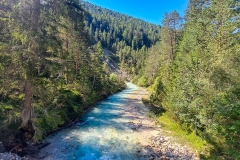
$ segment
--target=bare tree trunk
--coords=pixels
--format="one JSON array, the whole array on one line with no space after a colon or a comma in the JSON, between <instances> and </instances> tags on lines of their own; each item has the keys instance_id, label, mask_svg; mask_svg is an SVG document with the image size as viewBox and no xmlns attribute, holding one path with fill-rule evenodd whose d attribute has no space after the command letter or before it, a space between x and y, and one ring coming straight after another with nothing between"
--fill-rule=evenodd
<instances>
[{"instance_id":1,"label":"bare tree trunk","mask_svg":"<svg viewBox=\"0 0 240 160\"><path fill-rule=\"evenodd\" d=\"M170 54L169 58L170 56L170 62L173 60L174 50L173 37L171 31L170 34L170 43L171 49Z\"/></svg>"},{"instance_id":2,"label":"bare tree trunk","mask_svg":"<svg viewBox=\"0 0 240 160\"><path fill-rule=\"evenodd\" d=\"M69 84L69 78L68 71L69 73L68 65L67 63L66 69L67 73L66 74L66 84Z\"/></svg>"},{"instance_id":3,"label":"bare tree trunk","mask_svg":"<svg viewBox=\"0 0 240 160\"><path fill-rule=\"evenodd\" d=\"M40 0L33 0L32 3L33 5L31 9L33 9L31 15L32 13L31 22L32 31L36 32L38 31L37 29L39 24L40 14L41 14L40 7L41 5Z\"/></svg>"},{"instance_id":4,"label":"bare tree trunk","mask_svg":"<svg viewBox=\"0 0 240 160\"><path fill-rule=\"evenodd\" d=\"M24 106L24 107L21 114L22 121L21 128L23 128L27 127L27 123L30 118L32 106L31 103L32 105L32 95L33 97L32 89L32 85L30 81L28 80L26 80L25 85L24 93L25 95L24 104L23 102Z\"/></svg>"}]
</instances>

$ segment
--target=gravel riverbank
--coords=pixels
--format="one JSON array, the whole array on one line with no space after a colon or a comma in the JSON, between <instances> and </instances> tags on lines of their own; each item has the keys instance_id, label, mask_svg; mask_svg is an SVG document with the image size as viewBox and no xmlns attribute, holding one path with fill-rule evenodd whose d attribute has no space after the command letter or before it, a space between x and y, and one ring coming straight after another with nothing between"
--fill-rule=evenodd
<instances>
[{"instance_id":1,"label":"gravel riverbank","mask_svg":"<svg viewBox=\"0 0 240 160\"><path fill-rule=\"evenodd\" d=\"M27 160L27 158L23 158L18 156L17 154L5 152L6 153L0 153L0 160Z\"/></svg>"}]
</instances>

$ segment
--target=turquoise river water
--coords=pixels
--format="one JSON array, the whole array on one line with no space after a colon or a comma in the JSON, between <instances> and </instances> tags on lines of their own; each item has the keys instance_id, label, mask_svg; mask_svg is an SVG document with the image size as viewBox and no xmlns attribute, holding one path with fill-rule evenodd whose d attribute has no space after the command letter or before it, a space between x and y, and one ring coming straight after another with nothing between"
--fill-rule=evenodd
<instances>
[{"instance_id":1,"label":"turquoise river water","mask_svg":"<svg viewBox=\"0 0 240 160\"><path fill-rule=\"evenodd\" d=\"M92 110L82 117L81 121L76 124L53 135L49 136L46 140L50 142L51 144L41 150L38 156L43 156L43 159L48 160L108 160L112 159L119 160L124 160L139 159L137 156L137 152L139 149L138 141L138 137L134 136L133 129L131 128L131 124L134 117L131 117L131 114L126 114L129 104L134 103L140 103L140 100L132 100L128 98L138 89L138 87L130 83L127 83L127 88L121 92L120 92L109 97L103 101L97 104ZM148 111L142 111L141 115L143 114Z\"/></svg>"}]
</instances>

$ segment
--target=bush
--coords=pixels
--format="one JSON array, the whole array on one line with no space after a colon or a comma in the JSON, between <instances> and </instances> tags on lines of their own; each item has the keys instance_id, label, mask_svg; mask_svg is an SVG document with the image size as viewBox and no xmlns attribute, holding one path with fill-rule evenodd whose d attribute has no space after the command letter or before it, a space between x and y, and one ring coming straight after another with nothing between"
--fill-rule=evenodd
<instances>
[{"instance_id":1,"label":"bush","mask_svg":"<svg viewBox=\"0 0 240 160\"><path fill-rule=\"evenodd\" d=\"M142 76L138 81L137 85L138 85L142 87L148 87L149 86L147 78L144 76Z\"/></svg>"}]
</instances>

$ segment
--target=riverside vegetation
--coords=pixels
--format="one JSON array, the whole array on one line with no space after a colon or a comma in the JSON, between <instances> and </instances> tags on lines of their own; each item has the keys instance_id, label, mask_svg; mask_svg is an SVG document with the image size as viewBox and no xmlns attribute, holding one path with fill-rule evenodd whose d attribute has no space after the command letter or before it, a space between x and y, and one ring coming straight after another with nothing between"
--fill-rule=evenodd
<instances>
[{"instance_id":1,"label":"riverside vegetation","mask_svg":"<svg viewBox=\"0 0 240 160\"><path fill-rule=\"evenodd\" d=\"M181 17L177 11L165 14L162 26L152 24L93 5L87 2L81 2L81 6L76 0L43 0L1 0L0 21L0 80L0 111L0 141L6 144L14 143L10 148L18 144L18 140L24 142L32 140L38 141L57 128L75 119L96 102L107 95L115 92L124 88L123 82L119 81L116 75L109 72L102 59L109 58L103 56L103 48L106 48L117 54L111 58L118 62L121 70L127 72L136 84L149 88L152 93L148 102L153 106L153 110L161 108L165 113L152 112L152 116L161 124L178 136L190 141L193 147L201 153L203 159L240 159L240 76L240 49L239 42L240 34L239 29L240 19L239 0L190 0L187 8L185 18ZM92 45L94 52L88 52Z\"/></svg>"},{"instance_id":2,"label":"riverside vegetation","mask_svg":"<svg viewBox=\"0 0 240 160\"><path fill-rule=\"evenodd\" d=\"M239 27L240 22L239 9L239 1L231 0L190 0L183 20L176 11L165 14L161 31L161 41L159 42L148 51L148 58L140 73L135 77L134 82L142 86L148 86L153 91L149 101L157 106L164 108L166 111L162 118L172 119L190 134L194 134L206 141L213 147L208 148L209 154L202 155L202 159L240 159L240 100L240 46L239 40L240 36ZM160 116L159 120L164 121Z\"/></svg>"},{"instance_id":3,"label":"riverside vegetation","mask_svg":"<svg viewBox=\"0 0 240 160\"><path fill-rule=\"evenodd\" d=\"M109 73L103 62L103 51L101 43L93 47L92 54L88 49L91 45L89 35L85 28L84 21L85 17L88 13L79 5L78 1L72 0L58 0L51 1L29 0L0 0L0 30L1 34L0 41L0 123L0 140L6 146L8 151L17 152L22 152L22 149L32 141L39 142L49 133L79 117L82 114L88 110L90 106L108 95L119 91L125 87L123 81L116 79L116 75ZM23 152L31 152L28 150L24 150Z\"/></svg>"}]
</instances>

